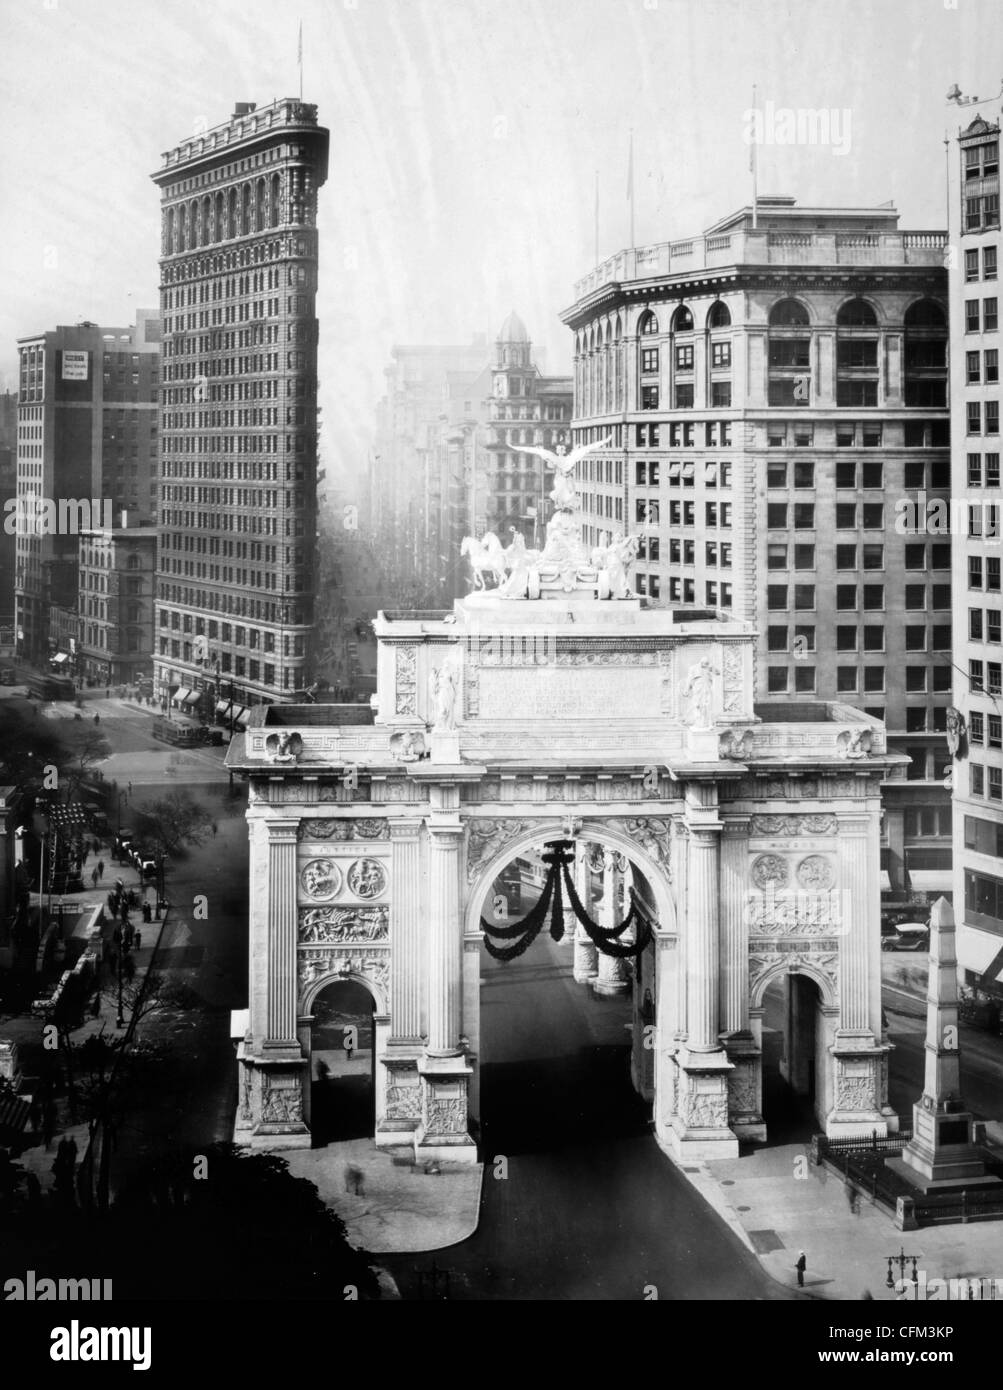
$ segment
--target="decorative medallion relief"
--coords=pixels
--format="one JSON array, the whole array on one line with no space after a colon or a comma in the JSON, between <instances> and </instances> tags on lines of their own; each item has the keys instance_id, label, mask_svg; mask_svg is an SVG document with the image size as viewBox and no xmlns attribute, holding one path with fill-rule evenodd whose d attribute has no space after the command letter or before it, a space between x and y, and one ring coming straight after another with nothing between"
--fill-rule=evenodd
<instances>
[{"instance_id":1,"label":"decorative medallion relief","mask_svg":"<svg viewBox=\"0 0 1003 1390\"><path fill-rule=\"evenodd\" d=\"M837 1081L836 1110L844 1112L872 1111L876 1109L874 1080L873 1076L855 1076L839 1075Z\"/></svg>"},{"instance_id":2,"label":"decorative medallion relief","mask_svg":"<svg viewBox=\"0 0 1003 1390\"><path fill-rule=\"evenodd\" d=\"M382 906L369 908L345 907L299 908L298 939L301 945L341 942L386 942L389 937L389 907Z\"/></svg>"},{"instance_id":3,"label":"decorative medallion relief","mask_svg":"<svg viewBox=\"0 0 1003 1390\"><path fill-rule=\"evenodd\" d=\"M802 860L798 865L796 871L797 880L801 887L810 890L823 891L831 888L835 880L835 874L831 862L826 858L820 855L811 855Z\"/></svg>"},{"instance_id":4,"label":"decorative medallion relief","mask_svg":"<svg viewBox=\"0 0 1003 1390\"><path fill-rule=\"evenodd\" d=\"M671 821L644 817L626 819L623 823L624 828L630 837L651 855L669 877L670 875L671 841Z\"/></svg>"},{"instance_id":5,"label":"decorative medallion relief","mask_svg":"<svg viewBox=\"0 0 1003 1390\"><path fill-rule=\"evenodd\" d=\"M758 857L753 863L751 872L754 883L762 890L775 890L785 888L789 881L789 868L787 862L783 857L773 854L766 854Z\"/></svg>"},{"instance_id":6,"label":"decorative medallion relief","mask_svg":"<svg viewBox=\"0 0 1003 1390\"><path fill-rule=\"evenodd\" d=\"M311 860L303 868L300 875L300 883L305 894L313 899L324 900L335 898L342 885L343 875L334 860L324 858Z\"/></svg>"},{"instance_id":7,"label":"decorative medallion relief","mask_svg":"<svg viewBox=\"0 0 1003 1390\"><path fill-rule=\"evenodd\" d=\"M370 900L382 896L386 891L388 882L386 870L380 860L374 859L366 858L352 862L347 874L348 891L361 899Z\"/></svg>"}]
</instances>

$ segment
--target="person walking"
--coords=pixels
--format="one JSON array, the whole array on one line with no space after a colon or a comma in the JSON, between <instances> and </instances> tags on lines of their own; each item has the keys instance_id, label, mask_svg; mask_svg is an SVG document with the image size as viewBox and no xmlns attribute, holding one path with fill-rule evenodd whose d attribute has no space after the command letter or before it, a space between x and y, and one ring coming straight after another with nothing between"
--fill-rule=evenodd
<instances>
[{"instance_id":1,"label":"person walking","mask_svg":"<svg viewBox=\"0 0 1003 1390\"><path fill-rule=\"evenodd\" d=\"M96 890L100 876L97 867L92 870L91 877L92 885Z\"/></svg>"},{"instance_id":2,"label":"person walking","mask_svg":"<svg viewBox=\"0 0 1003 1390\"><path fill-rule=\"evenodd\" d=\"M804 1287L804 1279L806 1267L806 1259L805 1252L801 1249L795 1267L797 1274L798 1287Z\"/></svg>"},{"instance_id":3,"label":"person walking","mask_svg":"<svg viewBox=\"0 0 1003 1390\"><path fill-rule=\"evenodd\" d=\"M96 712L93 718L94 725L97 726L100 724L100 715Z\"/></svg>"},{"instance_id":4,"label":"person walking","mask_svg":"<svg viewBox=\"0 0 1003 1390\"><path fill-rule=\"evenodd\" d=\"M217 823L213 820L211 827L213 838L217 837L218 828Z\"/></svg>"},{"instance_id":5,"label":"person walking","mask_svg":"<svg viewBox=\"0 0 1003 1390\"><path fill-rule=\"evenodd\" d=\"M99 859L97 866L98 881L102 880L105 866L103 859Z\"/></svg>"}]
</instances>

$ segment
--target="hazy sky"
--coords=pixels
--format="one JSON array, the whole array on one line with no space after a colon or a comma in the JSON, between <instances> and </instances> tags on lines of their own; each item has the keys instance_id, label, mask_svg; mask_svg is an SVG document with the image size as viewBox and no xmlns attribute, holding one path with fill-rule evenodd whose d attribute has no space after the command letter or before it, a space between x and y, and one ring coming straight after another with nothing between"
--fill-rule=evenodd
<instances>
[{"instance_id":1,"label":"hazy sky","mask_svg":"<svg viewBox=\"0 0 1003 1390\"><path fill-rule=\"evenodd\" d=\"M303 94L331 130L330 177L320 196L320 377L327 467L363 463L390 348L396 342L466 342L479 330L493 336L511 307L518 310L555 370L570 370L569 335L556 317L593 261L595 170L600 172L600 255L627 244L626 167L633 127L637 241L675 239L701 230L751 197L744 114L756 82L759 107L834 109L848 154L820 146L763 146L760 155L760 193L793 193L802 204L856 205L894 200L906 229L945 226L943 138L972 116L943 101L952 82L984 98L999 92L1003 5L994 0L839 0L326 0L301 0L290 6L254 0L1 0L0 37L4 138L0 147L0 382L15 388L16 337L84 318L113 325L158 302L159 198L150 176L169 147L228 118L236 100L266 102L298 93L297 27L304 22Z\"/></svg>"}]
</instances>

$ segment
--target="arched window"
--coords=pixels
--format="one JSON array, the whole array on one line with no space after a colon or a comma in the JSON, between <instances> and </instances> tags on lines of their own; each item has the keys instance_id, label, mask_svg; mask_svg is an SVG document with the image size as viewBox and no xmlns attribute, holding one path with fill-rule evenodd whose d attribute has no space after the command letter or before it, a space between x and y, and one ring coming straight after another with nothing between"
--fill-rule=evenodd
<instances>
[{"instance_id":1,"label":"arched window","mask_svg":"<svg viewBox=\"0 0 1003 1390\"><path fill-rule=\"evenodd\" d=\"M140 561L138 555L133 553L128 556L126 567L131 570L139 569Z\"/></svg>"},{"instance_id":2,"label":"arched window","mask_svg":"<svg viewBox=\"0 0 1003 1390\"><path fill-rule=\"evenodd\" d=\"M224 239L226 235L225 214L225 201L223 193L220 190L215 197L215 217L214 240L218 242Z\"/></svg>"},{"instance_id":3,"label":"arched window","mask_svg":"<svg viewBox=\"0 0 1003 1390\"><path fill-rule=\"evenodd\" d=\"M177 214L176 251L181 252L186 249L186 210L183 205L178 207Z\"/></svg>"},{"instance_id":4,"label":"arched window","mask_svg":"<svg viewBox=\"0 0 1003 1390\"><path fill-rule=\"evenodd\" d=\"M204 246L210 243L211 237L211 214L212 202L209 196L205 196L202 201L201 215L202 220L200 245Z\"/></svg>"},{"instance_id":5,"label":"arched window","mask_svg":"<svg viewBox=\"0 0 1003 1390\"><path fill-rule=\"evenodd\" d=\"M239 235L238 214L239 216L238 195L237 188L231 188L227 193L228 211L227 221L228 223L228 236L232 238Z\"/></svg>"},{"instance_id":6,"label":"arched window","mask_svg":"<svg viewBox=\"0 0 1003 1390\"><path fill-rule=\"evenodd\" d=\"M945 407L947 403L947 319L943 307L934 300L924 299L911 304L904 314L904 402L907 407Z\"/></svg>"},{"instance_id":7,"label":"arched window","mask_svg":"<svg viewBox=\"0 0 1003 1390\"><path fill-rule=\"evenodd\" d=\"M241 233L246 236L251 230L251 188L249 183L243 183L241 190Z\"/></svg>"},{"instance_id":8,"label":"arched window","mask_svg":"<svg viewBox=\"0 0 1003 1390\"><path fill-rule=\"evenodd\" d=\"M166 217L165 236L165 245L164 249L166 254L172 254L175 249L175 214L173 209L168 209Z\"/></svg>"},{"instance_id":9,"label":"arched window","mask_svg":"<svg viewBox=\"0 0 1003 1390\"><path fill-rule=\"evenodd\" d=\"M266 183L264 179L259 179L256 184L256 230L261 231L268 225L267 214L267 200Z\"/></svg>"},{"instance_id":10,"label":"arched window","mask_svg":"<svg viewBox=\"0 0 1003 1390\"><path fill-rule=\"evenodd\" d=\"M684 305L676 309L672 322L672 328L674 332L679 332L692 331L694 324L692 312Z\"/></svg>"},{"instance_id":11,"label":"arched window","mask_svg":"<svg viewBox=\"0 0 1003 1390\"><path fill-rule=\"evenodd\" d=\"M660 331L657 318L653 312L649 310L642 314L638 327L639 333L645 335L656 334Z\"/></svg>"},{"instance_id":12,"label":"arched window","mask_svg":"<svg viewBox=\"0 0 1003 1390\"><path fill-rule=\"evenodd\" d=\"M708 314L707 325L709 329L721 329L731 326L732 321L729 309L723 302L718 301L713 304Z\"/></svg>"},{"instance_id":13,"label":"arched window","mask_svg":"<svg viewBox=\"0 0 1003 1390\"><path fill-rule=\"evenodd\" d=\"M904 322L906 328L946 328L947 323L945 311L936 301L929 299L922 299L909 306L905 313Z\"/></svg>"},{"instance_id":14,"label":"arched window","mask_svg":"<svg viewBox=\"0 0 1003 1390\"><path fill-rule=\"evenodd\" d=\"M769 319L769 327L809 327L809 316L805 306L795 299L788 298L780 301L771 308Z\"/></svg>"},{"instance_id":15,"label":"arched window","mask_svg":"<svg viewBox=\"0 0 1003 1390\"><path fill-rule=\"evenodd\" d=\"M838 327L876 327L878 322L876 313L872 306L866 301L860 298L856 298L845 303L838 309L836 321Z\"/></svg>"},{"instance_id":16,"label":"arched window","mask_svg":"<svg viewBox=\"0 0 1003 1390\"><path fill-rule=\"evenodd\" d=\"M273 229L278 226L280 222L281 194L281 177L276 173L272 176L270 188L270 225Z\"/></svg>"}]
</instances>

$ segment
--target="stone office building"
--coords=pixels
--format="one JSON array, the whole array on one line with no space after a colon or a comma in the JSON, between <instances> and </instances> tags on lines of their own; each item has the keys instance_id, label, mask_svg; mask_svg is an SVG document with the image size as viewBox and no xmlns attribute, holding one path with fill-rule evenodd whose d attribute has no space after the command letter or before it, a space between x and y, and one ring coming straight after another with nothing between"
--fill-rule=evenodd
<instances>
[{"instance_id":1,"label":"stone office building","mask_svg":"<svg viewBox=\"0 0 1003 1390\"><path fill-rule=\"evenodd\" d=\"M760 634L754 674L756 700L769 705L812 697L849 703L887 724L890 746L909 757L885 789L884 885L888 902L928 901L951 890L951 815L943 737L951 694L951 539L910 530L901 504L947 499L950 487L945 232L900 230L895 208L799 208L791 198L764 198L689 239L621 251L575 285L575 302L561 316L574 335L576 443L612 439L579 469L583 525L592 544L618 531L644 534L633 582L652 602L726 614L755 624Z\"/></svg>"},{"instance_id":2,"label":"stone office building","mask_svg":"<svg viewBox=\"0 0 1003 1390\"><path fill-rule=\"evenodd\" d=\"M155 675L158 696L165 704L180 689L199 692L207 712L223 693L241 705L279 700L310 683L314 621L317 458L317 197L327 177L328 131L317 124L317 107L286 98L262 109L240 102L230 120L169 150L154 180L161 191L161 309L164 337Z\"/></svg>"}]
</instances>

